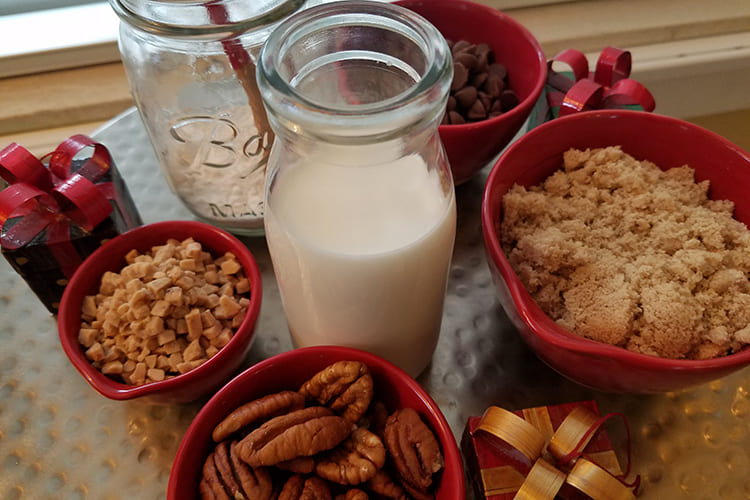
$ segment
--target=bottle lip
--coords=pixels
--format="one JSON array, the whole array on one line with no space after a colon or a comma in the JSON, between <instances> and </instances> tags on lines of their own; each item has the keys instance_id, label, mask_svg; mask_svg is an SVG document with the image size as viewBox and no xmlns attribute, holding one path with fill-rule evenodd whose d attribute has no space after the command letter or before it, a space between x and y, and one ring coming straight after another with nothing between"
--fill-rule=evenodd
<instances>
[{"instance_id":1,"label":"bottle lip","mask_svg":"<svg viewBox=\"0 0 750 500\"><path fill-rule=\"evenodd\" d=\"M415 12L395 4L371 0L346 0L314 6L292 15L276 27L264 44L258 57L257 80L268 114L278 121L303 127L312 127L311 133L323 135L331 134L349 137L361 136L365 129L369 136L386 136L396 131L401 134L406 129L418 127L440 118L444 110L453 73L453 67L449 48L441 33L431 23ZM389 98L364 104L338 106L331 104L324 104L309 98L301 92L279 70L284 55L298 41L318 32L337 27L361 25L379 27L401 32L423 51L426 68L412 86Z\"/></svg>"},{"instance_id":2,"label":"bottle lip","mask_svg":"<svg viewBox=\"0 0 750 500\"><path fill-rule=\"evenodd\" d=\"M227 33L238 34L270 26L300 10L308 0L278 0L261 2L241 0L230 0L207 2L203 0L147 0L143 1L123 0L108 0L113 10L122 21L145 32L169 37L206 36ZM158 13L163 11L165 15L161 19ZM182 13L175 17L175 12Z\"/></svg>"}]
</instances>

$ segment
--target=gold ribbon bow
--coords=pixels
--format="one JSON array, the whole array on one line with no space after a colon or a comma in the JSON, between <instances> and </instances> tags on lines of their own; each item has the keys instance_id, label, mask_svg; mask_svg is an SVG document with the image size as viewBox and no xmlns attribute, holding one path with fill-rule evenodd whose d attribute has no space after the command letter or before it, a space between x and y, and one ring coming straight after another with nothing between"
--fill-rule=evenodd
<instances>
[{"instance_id":1,"label":"gold ribbon bow","mask_svg":"<svg viewBox=\"0 0 750 500\"><path fill-rule=\"evenodd\" d=\"M485 432L503 441L523 454L533 466L523 481L514 498L520 500L553 500L564 484L568 484L595 500L626 500L635 499L634 490L637 486L637 480L632 486L623 482L601 466L586 458L581 452L587 445L607 417L602 418L583 406L578 406L571 411L548 440L538 427L550 427L543 422L536 422L537 426L511 412L491 405L484 413L478 426L474 432ZM486 495L497 494L490 489L486 489Z\"/></svg>"}]
</instances>

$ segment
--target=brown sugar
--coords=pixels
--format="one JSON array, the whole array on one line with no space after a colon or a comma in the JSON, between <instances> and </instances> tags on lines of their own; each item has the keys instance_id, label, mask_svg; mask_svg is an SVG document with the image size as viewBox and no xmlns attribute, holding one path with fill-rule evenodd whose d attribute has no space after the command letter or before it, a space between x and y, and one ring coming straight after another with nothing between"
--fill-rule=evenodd
<instances>
[{"instance_id":1,"label":"brown sugar","mask_svg":"<svg viewBox=\"0 0 750 500\"><path fill-rule=\"evenodd\" d=\"M514 270L542 310L563 327L582 336L647 354L674 359L704 359L736 352L750 343L750 230L732 217L734 205L729 201L708 199L709 182L695 182L693 170L686 165L664 171L649 161L639 161L615 147L582 151L572 150L565 152L563 169L552 174L541 185L529 187L514 185L504 197L501 244Z\"/></svg>"}]
</instances>

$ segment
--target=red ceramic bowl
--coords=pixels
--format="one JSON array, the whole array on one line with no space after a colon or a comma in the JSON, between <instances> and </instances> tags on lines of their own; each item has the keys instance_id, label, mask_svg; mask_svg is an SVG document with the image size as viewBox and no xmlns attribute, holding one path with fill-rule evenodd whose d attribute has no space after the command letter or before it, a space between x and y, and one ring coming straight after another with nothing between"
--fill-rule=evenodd
<instances>
[{"instance_id":1,"label":"red ceramic bowl","mask_svg":"<svg viewBox=\"0 0 750 500\"><path fill-rule=\"evenodd\" d=\"M465 482L462 461L454 436L438 406L422 387L403 371L387 361L372 354L352 348L333 346L316 346L291 350L259 362L237 376L212 397L197 415L189 427L181 443L171 470L167 494L168 500L191 500L199 498L198 487L204 462L214 445L211 435L213 428L229 413L238 406L261 396L287 389L296 390L315 373L334 362L344 360L357 360L367 364L373 376L376 397L392 409L400 407L411 407L417 410L439 439L446 465L437 482L435 500L457 500L465 498Z\"/></svg>"},{"instance_id":2,"label":"red ceramic bowl","mask_svg":"<svg viewBox=\"0 0 750 500\"><path fill-rule=\"evenodd\" d=\"M59 337L66 354L74 366L92 387L104 396L116 400L143 398L155 403L178 403L192 401L215 391L238 371L251 347L262 298L262 285L259 269L248 248L234 236L214 226L196 221L164 221L137 227L118 236L103 245L87 258L76 271L65 289L59 309L58 320ZM218 257L228 251L235 254L251 284L249 309L243 321L228 344L202 365L186 373L170 379L138 386L121 383L104 375L89 362L78 339L83 298L95 292L98 288L101 277L105 271L119 271L125 264L124 256L132 249L147 251L153 246L164 244L170 238L181 240L191 236L203 245L204 249Z\"/></svg>"},{"instance_id":3,"label":"red ceramic bowl","mask_svg":"<svg viewBox=\"0 0 750 500\"><path fill-rule=\"evenodd\" d=\"M624 151L641 160L647 159L665 169L687 164L696 170L696 181L710 180L712 199L729 199L735 203L735 218L750 226L750 155L716 134L681 120L644 112L620 110L585 112L553 120L528 132L506 150L493 167L486 183L481 212L485 250L501 304L525 341L540 358L559 373L578 383L602 391L626 393L655 393L676 390L718 379L750 364L750 348L728 356L707 360L671 360L631 352L625 349L585 339L561 329L536 305L509 264L499 244L502 197L514 183L528 186L537 184L561 166L563 152L570 148L590 148L620 145Z\"/></svg>"},{"instance_id":4,"label":"red ceramic bowl","mask_svg":"<svg viewBox=\"0 0 750 500\"><path fill-rule=\"evenodd\" d=\"M445 38L453 41L464 40L477 44L486 43L492 48L496 61L505 65L508 70L509 85L517 94L520 102L514 109L497 117L478 122L459 125L440 125L439 134L445 148L451 167L455 184L462 184L491 162L518 132L530 113L542 91L547 73L545 56L538 41L525 27L510 17L494 8L466 0L400 0L393 3L415 11L435 26Z\"/></svg>"}]
</instances>

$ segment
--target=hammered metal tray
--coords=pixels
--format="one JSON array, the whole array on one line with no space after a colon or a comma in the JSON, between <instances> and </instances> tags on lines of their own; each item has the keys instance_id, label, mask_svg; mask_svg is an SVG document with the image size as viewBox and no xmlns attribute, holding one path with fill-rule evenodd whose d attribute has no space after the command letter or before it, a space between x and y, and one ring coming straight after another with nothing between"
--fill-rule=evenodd
<instances>
[{"instance_id":1,"label":"hammered metal tray","mask_svg":"<svg viewBox=\"0 0 750 500\"><path fill-rule=\"evenodd\" d=\"M523 344L498 304L483 251L479 211L488 168L458 188L458 230L440 340L430 368L418 379L440 405L458 441L469 416L480 415L489 404L511 409L596 399L602 412L622 412L627 416L631 431L633 472L642 475L641 498L678 499L750 499L750 367L715 382L686 391L652 396L622 396L595 392L564 379L538 360ZM185 405L157 406L136 402L108 401L90 388L69 363L60 346L55 321L4 259L0 263L0 499L164 499L171 465L183 435L203 401ZM93 134L110 149L145 222L193 218L166 186L137 111L130 109ZM257 260L263 276L264 296L256 340L244 366L292 348L264 238L244 238ZM610 433L622 460L626 435L616 428Z\"/></svg>"}]
</instances>

